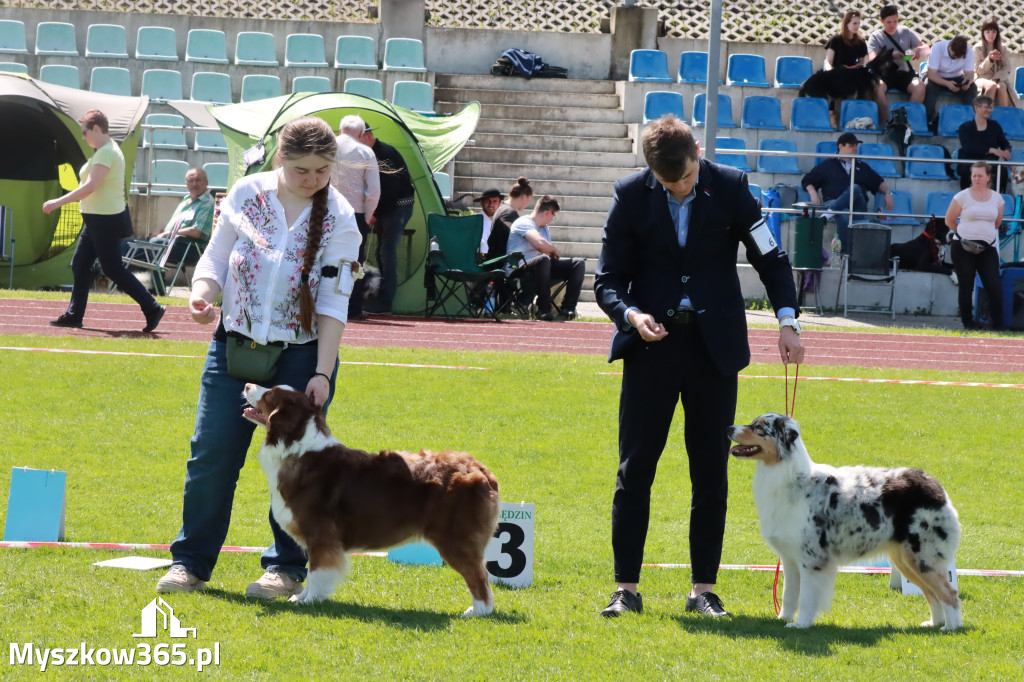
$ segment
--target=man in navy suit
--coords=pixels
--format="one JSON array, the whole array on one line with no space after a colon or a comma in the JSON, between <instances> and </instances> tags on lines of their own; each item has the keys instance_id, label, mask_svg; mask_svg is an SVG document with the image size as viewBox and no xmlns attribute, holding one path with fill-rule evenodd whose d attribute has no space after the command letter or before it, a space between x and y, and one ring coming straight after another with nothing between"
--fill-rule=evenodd
<instances>
[{"instance_id":1,"label":"man in navy suit","mask_svg":"<svg viewBox=\"0 0 1024 682\"><path fill-rule=\"evenodd\" d=\"M642 145L648 167L616 182L594 284L598 303L616 325L608 361L624 360L619 412L619 465L612 509L612 541L617 589L602 616L642 611L642 599L637 590L650 513L650 497L657 464L666 443L676 405L681 399L686 418L684 432L691 482L690 551L693 587L685 609L711 616L730 615L713 591L721 558L727 503L728 426L734 423L739 371L750 363L745 313L736 262L738 244L745 244L748 261L757 271L780 321L779 348L783 362L801 363L804 351L797 321L797 295L788 256L775 242L763 220L759 202L750 194L745 173L702 159L689 126L670 114L655 121L643 132Z\"/></svg>"}]
</instances>

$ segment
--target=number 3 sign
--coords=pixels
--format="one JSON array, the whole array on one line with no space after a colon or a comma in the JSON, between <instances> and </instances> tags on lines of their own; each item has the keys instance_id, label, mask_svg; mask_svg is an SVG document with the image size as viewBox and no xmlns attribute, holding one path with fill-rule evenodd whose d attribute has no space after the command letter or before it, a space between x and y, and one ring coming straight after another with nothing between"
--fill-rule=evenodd
<instances>
[{"instance_id":1,"label":"number 3 sign","mask_svg":"<svg viewBox=\"0 0 1024 682\"><path fill-rule=\"evenodd\" d=\"M513 587L524 587L532 585L535 507L533 503L501 503L497 530L488 544L485 553L486 567L493 582L500 582Z\"/></svg>"}]
</instances>

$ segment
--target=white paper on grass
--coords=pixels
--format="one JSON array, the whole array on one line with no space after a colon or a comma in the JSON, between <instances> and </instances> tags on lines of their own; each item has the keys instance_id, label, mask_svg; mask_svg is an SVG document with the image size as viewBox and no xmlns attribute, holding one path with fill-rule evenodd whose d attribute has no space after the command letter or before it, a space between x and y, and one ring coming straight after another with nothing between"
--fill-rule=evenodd
<instances>
[{"instance_id":1,"label":"white paper on grass","mask_svg":"<svg viewBox=\"0 0 1024 682\"><path fill-rule=\"evenodd\" d=\"M172 560L152 557L129 556L119 558L96 562L92 565L97 566L129 569L136 570L150 570L172 566Z\"/></svg>"}]
</instances>

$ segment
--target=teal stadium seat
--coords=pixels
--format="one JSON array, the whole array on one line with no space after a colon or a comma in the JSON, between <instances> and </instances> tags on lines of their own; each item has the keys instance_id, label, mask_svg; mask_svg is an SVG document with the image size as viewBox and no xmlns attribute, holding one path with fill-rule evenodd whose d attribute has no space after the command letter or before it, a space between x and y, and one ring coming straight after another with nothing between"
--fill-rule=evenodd
<instances>
[{"instance_id":1,"label":"teal stadium seat","mask_svg":"<svg viewBox=\"0 0 1024 682\"><path fill-rule=\"evenodd\" d=\"M1000 193L1004 201L1004 206L1003 219L1016 218L1016 197L1010 194L1004 193Z\"/></svg>"},{"instance_id":2,"label":"teal stadium seat","mask_svg":"<svg viewBox=\"0 0 1024 682\"><path fill-rule=\"evenodd\" d=\"M301 76L293 78L292 84L292 93L303 92L331 92L333 88L331 80L329 78L321 76Z\"/></svg>"},{"instance_id":3,"label":"teal stadium seat","mask_svg":"<svg viewBox=\"0 0 1024 682\"><path fill-rule=\"evenodd\" d=\"M141 94L155 101L162 101L181 100L183 96L183 85L181 73L174 69L148 69L143 72Z\"/></svg>"},{"instance_id":4,"label":"teal stadium seat","mask_svg":"<svg viewBox=\"0 0 1024 682\"><path fill-rule=\"evenodd\" d=\"M185 178L190 166L186 161L170 159L159 159L151 161L150 172L151 195L164 195L183 196L188 193Z\"/></svg>"},{"instance_id":5,"label":"teal stadium seat","mask_svg":"<svg viewBox=\"0 0 1024 682\"><path fill-rule=\"evenodd\" d=\"M920 225L921 221L913 217L887 217L893 214L914 214L913 201L913 196L911 192L904 190L892 190L894 206L892 211L886 211L884 205L884 195L880 193L875 195L874 210L882 215L875 218L879 223L890 225L908 225L913 226Z\"/></svg>"},{"instance_id":6,"label":"teal stadium seat","mask_svg":"<svg viewBox=\"0 0 1024 682\"><path fill-rule=\"evenodd\" d=\"M631 51L628 80L632 82L672 82L672 78L669 76L667 54L659 50L651 49L635 49Z\"/></svg>"},{"instance_id":7,"label":"teal stadium seat","mask_svg":"<svg viewBox=\"0 0 1024 682\"><path fill-rule=\"evenodd\" d=\"M88 27L85 53L85 57L102 58L111 58L128 59L126 33L125 27L119 25L105 24L93 24Z\"/></svg>"},{"instance_id":8,"label":"teal stadium seat","mask_svg":"<svg viewBox=\"0 0 1024 682\"><path fill-rule=\"evenodd\" d=\"M650 91L645 94L643 118L643 123L647 124L667 114L671 114L685 121L684 102L682 93L670 91Z\"/></svg>"},{"instance_id":9,"label":"teal stadium seat","mask_svg":"<svg viewBox=\"0 0 1024 682\"><path fill-rule=\"evenodd\" d=\"M179 62L176 45L176 33L174 28L154 26L144 26L139 28L137 36L136 53L136 59L143 60L170 61Z\"/></svg>"},{"instance_id":10,"label":"teal stadium seat","mask_svg":"<svg viewBox=\"0 0 1024 682\"><path fill-rule=\"evenodd\" d=\"M16 62L0 62L0 72L28 74L28 67L24 64Z\"/></svg>"},{"instance_id":11,"label":"teal stadium seat","mask_svg":"<svg viewBox=\"0 0 1024 682\"><path fill-rule=\"evenodd\" d=\"M931 191L926 194L925 214L930 216L943 217L946 213L956 192L950 191Z\"/></svg>"},{"instance_id":12,"label":"teal stadium seat","mask_svg":"<svg viewBox=\"0 0 1024 682\"><path fill-rule=\"evenodd\" d=\"M176 130L144 130L142 148L185 150L188 150L184 128L185 122L182 116L174 114L148 114L145 119L145 126L175 126Z\"/></svg>"},{"instance_id":13,"label":"teal stadium seat","mask_svg":"<svg viewBox=\"0 0 1024 682\"><path fill-rule=\"evenodd\" d=\"M958 138L958 128L965 122L974 118L974 113L972 105L960 104L947 104L939 108L938 123L938 135Z\"/></svg>"},{"instance_id":14,"label":"teal stadium seat","mask_svg":"<svg viewBox=\"0 0 1024 682\"><path fill-rule=\"evenodd\" d=\"M229 164L225 162L208 162L203 165L203 170L207 173L209 189L220 190L226 190L228 186L229 172Z\"/></svg>"},{"instance_id":15,"label":"teal stadium seat","mask_svg":"<svg viewBox=\"0 0 1024 682\"><path fill-rule=\"evenodd\" d=\"M262 32L239 32L236 40L235 65L272 66L278 66L279 62L276 57L275 44L275 39L273 34Z\"/></svg>"},{"instance_id":16,"label":"teal stadium seat","mask_svg":"<svg viewBox=\"0 0 1024 682\"><path fill-rule=\"evenodd\" d=\"M346 93L360 95L376 99L383 99L383 86L380 80L372 78L349 78L344 81L343 90Z\"/></svg>"},{"instance_id":17,"label":"teal stadium seat","mask_svg":"<svg viewBox=\"0 0 1024 682\"><path fill-rule=\"evenodd\" d=\"M685 51L680 54L679 67L677 77L677 82L699 84L707 83L708 71L708 53L699 51Z\"/></svg>"},{"instance_id":18,"label":"teal stadium seat","mask_svg":"<svg viewBox=\"0 0 1024 682\"><path fill-rule=\"evenodd\" d=\"M716 137L716 141L715 162L721 164L730 166L747 172L751 171L744 154L737 154L723 153L722 150L739 150L746 149L747 145L745 141L739 138L727 137Z\"/></svg>"},{"instance_id":19,"label":"teal stadium seat","mask_svg":"<svg viewBox=\"0 0 1024 682\"><path fill-rule=\"evenodd\" d=\"M193 74L190 95L191 100L219 104L232 104L231 82L229 74L210 72L197 72Z\"/></svg>"},{"instance_id":20,"label":"teal stadium seat","mask_svg":"<svg viewBox=\"0 0 1024 682\"><path fill-rule=\"evenodd\" d=\"M422 114L434 114L433 97L433 88L430 83L415 81L396 81L393 87L392 104Z\"/></svg>"},{"instance_id":21,"label":"teal stadium seat","mask_svg":"<svg viewBox=\"0 0 1024 682\"><path fill-rule=\"evenodd\" d=\"M227 148L225 138L221 132L207 131L197 131L195 137L193 149L196 151L227 153Z\"/></svg>"},{"instance_id":22,"label":"teal stadium seat","mask_svg":"<svg viewBox=\"0 0 1024 682\"><path fill-rule=\"evenodd\" d=\"M73 65L53 64L47 64L40 67L39 80L44 82L72 88L80 89L80 79L78 67Z\"/></svg>"},{"instance_id":23,"label":"teal stadium seat","mask_svg":"<svg viewBox=\"0 0 1024 682\"><path fill-rule=\"evenodd\" d=\"M762 87L766 88L771 86L766 79L766 65L764 57L754 54L731 54L728 61L726 84L732 86Z\"/></svg>"},{"instance_id":24,"label":"teal stadium seat","mask_svg":"<svg viewBox=\"0 0 1024 682\"><path fill-rule=\"evenodd\" d=\"M1024 110L1018 109L1014 107L994 107L991 118L999 123L1008 139L1013 140L1020 140L1024 139Z\"/></svg>"},{"instance_id":25,"label":"teal stadium seat","mask_svg":"<svg viewBox=\"0 0 1024 682\"><path fill-rule=\"evenodd\" d=\"M426 73L422 40L407 38L390 38L385 43L384 64L382 69L392 71L402 71Z\"/></svg>"},{"instance_id":26,"label":"teal stadium seat","mask_svg":"<svg viewBox=\"0 0 1024 682\"><path fill-rule=\"evenodd\" d=\"M905 164L905 177L909 178L945 180L949 179L945 167L945 163L938 163L914 160L912 159L932 159L945 160L945 151L939 145L919 144L912 144L908 148L905 156L913 158Z\"/></svg>"},{"instance_id":27,"label":"teal stadium seat","mask_svg":"<svg viewBox=\"0 0 1024 682\"><path fill-rule=\"evenodd\" d=\"M843 100L840 111L840 127L844 132L865 133L880 133L877 104L873 101L863 100ZM867 129L857 129L849 128L848 125L853 119L866 117L871 119L872 123L872 127Z\"/></svg>"},{"instance_id":28,"label":"teal stadium seat","mask_svg":"<svg viewBox=\"0 0 1024 682\"><path fill-rule=\"evenodd\" d=\"M743 101L741 117L741 127L752 129L787 130L782 121L781 102L776 96L746 96Z\"/></svg>"},{"instance_id":29,"label":"teal stadium seat","mask_svg":"<svg viewBox=\"0 0 1024 682\"><path fill-rule=\"evenodd\" d=\"M452 184L451 177L448 173L442 172L433 172L433 178L439 190L440 195L446 200L450 200L452 195Z\"/></svg>"},{"instance_id":30,"label":"teal stadium seat","mask_svg":"<svg viewBox=\"0 0 1024 682\"><path fill-rule=\"evenodd\" d=\"M890 112L896 109L904 109L907 114L907 121L915 137L929 137L934 134L928 129L926 117L926 111L923 103L911 102L894 102L890 104Z\"/></svg>"},{"instance_id":31,"label":"teal stadium seat","mask_svg":"<svg viewBox=\"0 0 1024 682\"><path fill-rule=\"evenodd\" d=\"M282 96L282 88L280 78L274 75L251 74L243 77L241 91L240 102L244 102L260 100L270 98Z\"/></svg>"},{"instance_id":32,"label":"teal stadium seat","mask_svg":"<svg viewBox=\"0 0 1024 682\"><path fill-rule=\"evenodd\" d=\"M339 36L337 40L334 64L335 68L346 69L377 70L374 38L363 36Z\"/></svg>"},{"instance_id":33,"label":"teal stadium seat","mask_svg":"<svg viewBox=\"0 0 1024 682\"><path fill-rule=\"evenodd\" d=\"M324 40L322 36L317 34L291 34L286 37L285 67L306 67L315 68L328 66L325 56Z\"/></svg>"},{"instance_id":34,"label":"teal stadium seat","mask_svg":"<svg viewBox=\"0 0 1024 682\"><path fill-rule=\"evenodd\" d=\"M774 82L775 88L788 88L797 89L815 72L811 58L800 56L781 56L776 59Z\"/></svg>"},{"instance_id":35,"label":"teal stadium seat","mask_svg":"<svg viewBox=\"0 0 1024 682\"><path fill-rule=\"evenodd\" d=\"M188 34L186 46L185 62L228 64L226 49L226 38L223 31L207 29L191 29Z\"/></svg>"},{"instance_id":36,"label":"teal stadium seat","mask_svg":"<svg viewBox=\"0 0 1024 682\"><path fill-rule=\"evenodd\" d=\"M764 173L787 174L802 174L797 157L793 156L771 155L758 155L757 171ZM759 144L759 150L795 153L797 149L795 142L791 140L777 139L762 139Z\"/></svg>"},{"instance_id":37,"label":"teal stadium seat","mask_svg":"<svg viewBox=\"0 0 1024 682\"><path fill-rule=\"evenodd\" d=\"M26 39L26 34L24 22L15 20L0 20L0 53L5 54L28 54Z\"/></svg>"},{"instance_id":38,"label":"teal stadium seat","mask_svg":"<svg viewBox=\"0 0 1024 682\"><path fill-rule=\"evenodd\" d=\"M838 154L838 143L834 140L821 140L816 143L815 148L815 154ZM815 158L815 165L827 160L828 157L823 156Z\"/></svg>"},{"instance_id":39,"label":"teal stadium seat","mask_svg":"<svg viewBox=\"0 0 1024 682\"><path fill-rule=\"evenodd\" d=\"M795 131L814 132L834 132L835 128L831 125L828 102L825 98L805 97L797 97L791 101L791 129Z\"/></svg>"},{"instance_id":40,"label":"teal stadium seat","mask_svg":"<svg viewBox=\"0 0 1024 682\"><path fill-rule=\"evenodd\" d=\"M94 67L91 72L89 91L115 95L131 96L130 73L128 69L120 67Z\"/></svg>"},{"instance_id":41,"label":"teal stadium seat","mask_svg":"<svg viewBox=\"0 0 1024 682\"><path fill-rule=\"evenodd\" d=\"M59 22L40 22L37 26L36 33L35 54L43 56L78 56L75 26L69 23Z\"/></svg>"},{"instance_id":42,"label":"teal stadium seat","mask_svg":"<svg viewBox=\"0 0 1024 682\"><path fill-rule=\"evenodd\" d=\"M753 197L759 201L763 200L762 199L762 190L759 184L752 183L748 183L748 189Z\"/></svg>"},{"instance_id":43,"label":"teal stadium seat","mask_svg":"<svg viewBox=\"0 0 1024 682\"><path fill-rule=\"evenodd\" d=\"M730 96L725 94L718 94L718 114L717 116L719 128L734 128L738 126L733 122L732 107L732 101ZM705 125L706 93L701 92L695 95L694 102L693 121L693 125L697 127L702 127Z\"/></svg>"},{"instance_id":44,"label":"teal stadium seat","mask_svg":"<svg viewBox=\"0 0 1024 682\"><path fill-rule=\"evenodd\" d=\"M864 161L877 173L884 178L892 178L903 177L897 168L895 160L889 159L865 159ZM869 156L894 156L895 152L892 146L887 143L864 143L859 146L859 154Z\"/></svg>"}]
</instances>

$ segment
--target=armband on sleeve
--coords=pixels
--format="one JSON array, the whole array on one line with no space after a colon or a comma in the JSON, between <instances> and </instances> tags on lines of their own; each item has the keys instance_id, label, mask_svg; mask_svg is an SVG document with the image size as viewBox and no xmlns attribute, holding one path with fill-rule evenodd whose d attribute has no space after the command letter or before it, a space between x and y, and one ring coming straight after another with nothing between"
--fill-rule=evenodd
<instances>
[{"instance_id":1,"label":"armband on sleeve","mask_svg":"<svg viewBox=\"0 0 1024 682\"><path fill-rule=\"evenodd\" d=\"M751 244L757 252L757 256L763 256L779 248L763 217L750 227Z\"/></svg>"}]
</instances>

